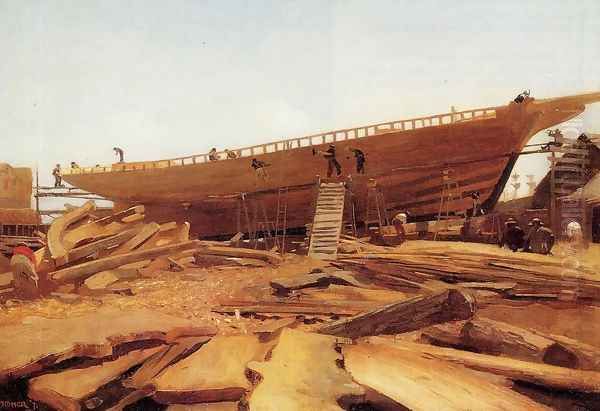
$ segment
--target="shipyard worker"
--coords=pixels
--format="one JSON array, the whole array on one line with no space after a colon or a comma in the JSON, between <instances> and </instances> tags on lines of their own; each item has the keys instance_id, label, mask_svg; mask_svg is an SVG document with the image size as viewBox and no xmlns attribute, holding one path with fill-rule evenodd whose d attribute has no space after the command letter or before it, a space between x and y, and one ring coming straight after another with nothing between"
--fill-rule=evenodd
<instances>
[{"instance_id":1,"label":"shipyard worker","mask_svg":"<svg viewBox=\"0 0 600 411\"><path fill-rule=\"evenodd\" d=\"M471 193L472 207L472 212L471 216L474 217L478 216L480 214L484 214L483 210L481 209L480 200L480 191L476 191Z\"/></svg>"},{"instance_id":2,"label":"shipyard worker","mask_svg":"<svg viewBox=\"0 0 600 411\"><path fill-rule=\"evenodd\" d=\"M505 244L514 252L523 247L524 243L524 236L525 234L523 230L513 218L509 218L505 223L505 226L501 237L499 243L499 247L503 248Z\"/></svg>"},{"instance_id":3,"label":"shipyard worker","mask_svg":"<svg viewBox=\"0 0 600 411\"><path fill-rule=\"evenodd\" d=\"M583 133L579 135L577 139L578 143L582 143L587 144L592 143L592 142L588 136L584 133Z\"/></svg>"},{"instance_id":4,"label":"shipyard worker","mask_svg":"<svg viewBox=\"0 0 600 411\"><path fill-rule=\"evenodd\" d=\"M400 244L404 242L406 238L406 234L404 226L407 222L408 218L407 214L403 212L401 212L396 214L392 220L392 223L396 231L397 237L400 242Z\"/></svg>"},{"instance_id":5,"label":"shipyard worker","mask_svg":"<svg viewBox=\"0 0 600 411\"><path fill-rule=\"evenodd\" d=\"M216 161L219 159L216 148L212 148L208 154L209 160L212 161Z\"/></svg>"},{"instance_id":6,"label":"shipyard worker","mask_svg":"<svg viewBox=\"0 0 600 411\"><path fill-rule=\"evenodd\" d=\"M78 169L80 168L78 164L76 162L72 161L70 164L71 168L74 169Z\"/></svg>"},{"instance_id":7,"label":"shipyard worker","mask_svg":"<svg viewBox=\"0 0 600 411\"><path fill-rule=\"evenodd\" d=\"M270 164L265 163L264 161L258 160L255 158L253 158L251 163L251 167L255 170L256 174L260 179L265 180L267 179L268 175L266 171L265 167L268 167Z\"/></svg>"},{"instance_id":8,"label":"shipyard worker","mask_svg":"<svg viewBox=\"0 0 600 411\"><path fill-rule=\"evenodd\" d=\"M529 90L525 90L517 96L514 100L515 103L522 103L526 100L525 99L529 97L530 93L530 91Z\"/></svg>"},{"instance_id":9,"label":"shipyard worker","mask_svg":"<svg viewBox=\"0 0 600 411\"><path fill-rule=\"evenodd\" d=\"M13 255L22 255L26 257L30 260L32 264L36 265L36 260L34 251L24 242L19 242L16 247L13 248Z\"/></svg>"},{"instance_id":10,"label":"shipyard worker","mask_svg":"<svg viewBox=\"0 0 600 411\"><path fill-rule=\"evenodd\" d=\"M530 229L525 239L523 249L526 251L542 254L549 254L554 244L555 238L552 230L544 226L543 222L538 218L533 218L529 224Z\"/></svg>"},{"instance_id":11,"label":"shipyard worker","mask_svg":"<svg viewBox=\"0 0 600 411\"><path fill-rule=\"evenodd\" d=\"M55 184L54 182L54 187L57 188L62 186L62 176L60 166L60 164L56 164L55 168L53 169L52 174L54 176Z\"/></svg>"},{"instance_id":12,"label":"shipyard worker","mask_svg":"<svg viewBox=\"0 0 600 411\"><path fill-rule=\"evenodd\" d=\"M352 152L355 158L356 162L356 172L359 174L364 174L364 165L366 161L365 155L361 150L354 148L352 148L348 149Z\"/></svg>"},{"instance_id":13,"label":"shipyard worker","mask_svg":"<svg viewBox=\"0 0 600 411\"><path fill-rule=\"evenodd\" d=\"M336 153L334 144L330 144L328 150L324 151L318 151L313 148L313 155L318 154L322 155L326 160L327 158L328 164L327 177L331 177L333 173L333 169L335 168L337 176L341 175L342 170L340 165L336 158Z\"/></svg>"},{"instance_id":14,"label":"shipyard worker","mask_svg":"<svg viewBox=\"0 0 600 411\"><path fill-rule=\"evenodd\" d=\"M113 147L113 151L115 152L115 155L117 155L119 159L119 163L123 163L124 161L124 152L121 148L117 147Z\"/></svg>"},{"instance_id":15,"label":"shipyard worker","mask_svg":"<svg viewBox=\"0 0 600 411\"><path fill-rule=\"evenodd\" d=\"M237 152L226 149L225 151L227 159L234 159L238 158Z\"/></svg>"}]
</instances>

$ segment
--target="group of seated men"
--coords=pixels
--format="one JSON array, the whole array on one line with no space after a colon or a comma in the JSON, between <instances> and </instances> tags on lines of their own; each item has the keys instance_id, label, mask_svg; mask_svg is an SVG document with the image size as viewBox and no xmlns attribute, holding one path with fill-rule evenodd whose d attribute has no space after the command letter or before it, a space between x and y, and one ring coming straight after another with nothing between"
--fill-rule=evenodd
<instances>
[{"instance_id":1,"label":"group of seated men","mask_svg":"<svg viewBox=\"0 0 600 411\"><path fill-rule=\"evenodd\" d=\"M505 245L514 252L519 250L541 254L550 254L555 241L555 237L551 229L545 227L543 222L538 218L533 218L528 225L530 227L527 233L520 227L515 219L509 218L505 223L505 227L499 242L499 246L502 247Z\"/></svg>"}]
</instances>

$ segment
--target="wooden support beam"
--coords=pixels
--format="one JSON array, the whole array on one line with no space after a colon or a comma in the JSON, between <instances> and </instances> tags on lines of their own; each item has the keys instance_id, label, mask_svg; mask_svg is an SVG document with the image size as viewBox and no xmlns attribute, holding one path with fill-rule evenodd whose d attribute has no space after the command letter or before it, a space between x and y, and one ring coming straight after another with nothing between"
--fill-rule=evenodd
<instances>
[{"instance_id":1,"label":"wooden support beam","mask_svg":"<svg viewBox=\"0 0 600 411\"><path fill-rule=\"evenodd\" d=\"M127 264L143 260L155 258L162 255L167 255L182 251L196 248L200 246L200 242L196 240L145 250L132 252L120 255L112 256L84 263L79 265L58 270L49 274L49 278L54 281L61 283L71 281L82 280L98 272L112 269Z\"/></svg>"},{"instance_id":2,"label":"wooden support beam","mask_svg":"<svg viewBox=\"0 0 600 411\"><path fill-rule=\"evenodd\" d=\"M418 296L402 301L386 305L378 309L360 314L350 318L340 320L323 326L319 329L320 333L353 338L383 334L397 334L411 331L438 323L455 320L463 320L471 318L475 311L475 300L471 294L457 289L450 289L430 294Z\"/></svg>"}]
</instances>

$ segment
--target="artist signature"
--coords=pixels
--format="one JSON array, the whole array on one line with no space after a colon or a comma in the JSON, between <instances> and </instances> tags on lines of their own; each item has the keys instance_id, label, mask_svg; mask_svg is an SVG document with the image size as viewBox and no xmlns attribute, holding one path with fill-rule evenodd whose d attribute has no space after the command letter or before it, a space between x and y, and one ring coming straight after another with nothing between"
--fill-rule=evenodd
<instances>
[{"instance_id":1,"label":"artist signature","mask_svg":"<svg viewBox=\"0 0 600 411\"><path fill-rule=\"evenodd\" d=\"M37 403L29 401L20 401L0 400L0 410L39 410L39 406Z\"/></svg>"}]
</instances>

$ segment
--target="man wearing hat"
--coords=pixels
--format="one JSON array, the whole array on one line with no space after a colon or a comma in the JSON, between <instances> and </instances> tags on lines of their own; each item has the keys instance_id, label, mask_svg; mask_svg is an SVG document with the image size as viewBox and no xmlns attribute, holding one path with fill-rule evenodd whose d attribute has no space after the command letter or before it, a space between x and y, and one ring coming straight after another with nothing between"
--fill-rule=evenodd
<instances>
[{"instance_id":1,"label":"man wearing hat","mask_svg":"<svg viewBox=\"0 0 600 411\"><path fill-rule=\"evenodd\" d=\"M313 155L317 153L321 155L326 159L327 159L328 163L327 177L331 177L331 176L335 167L337 176L341 175L342 170L340 165L336 158L335 145L330 144L328 150L324 151L318 151L313 148Z\"/></svg>"},{"instance_id":2,"label":"man wearing hat","mask_svg":"<svg viewBox=\"0 0 600 411\"><path fill-rule=\"evenodd\" d=\"M528 225L531 227L525 239L525 243L523 249L527 251L545 255L550 253L555 241L555 237L551 229L545 227L543 222L538 218L533 218Z\"/></svg>"},{"instance_id":3,"label":"man wearing hat","mask_svg":"<svg viewBox=\"0 0 600 411\"><path fill-rule=\"evenodd\" d=\"M503 247L505 244L514 252L523 247L524 241L524 232L515 219L509 218L505 223L505 227L501 238L499 242L499 247Z\"/></svg>"}]
</instances>

